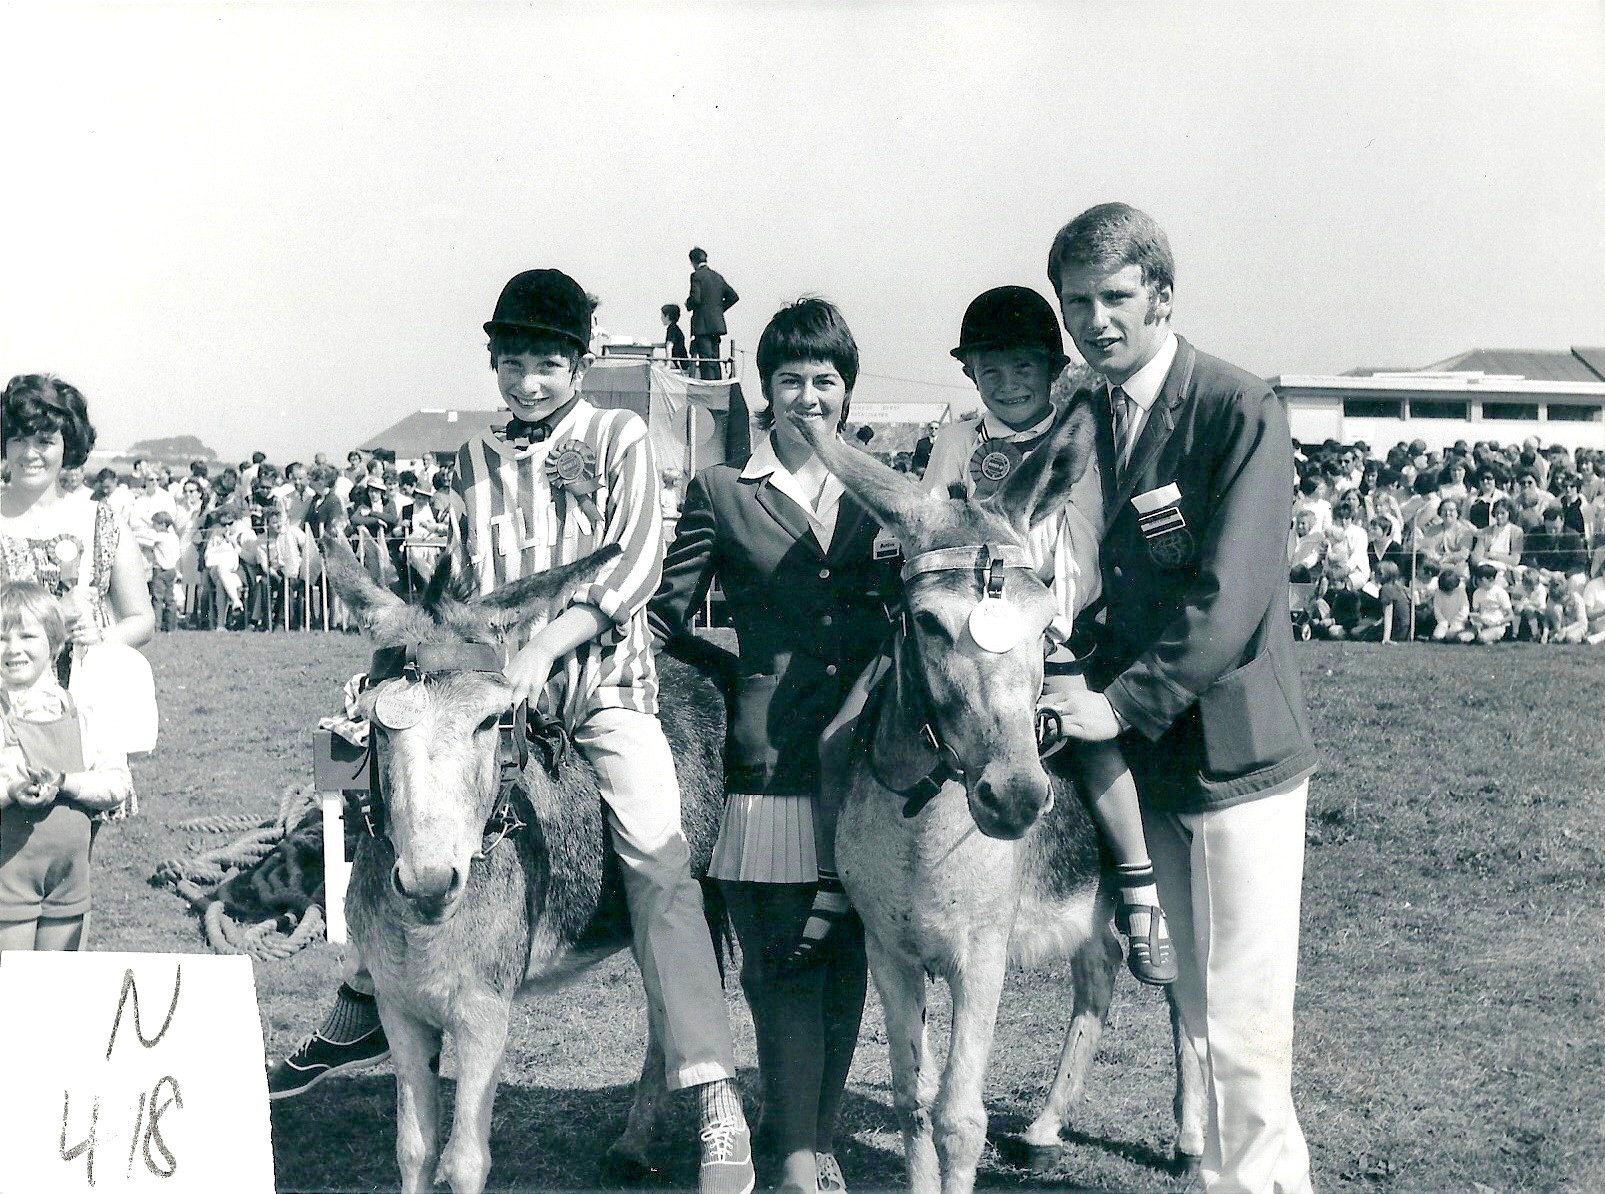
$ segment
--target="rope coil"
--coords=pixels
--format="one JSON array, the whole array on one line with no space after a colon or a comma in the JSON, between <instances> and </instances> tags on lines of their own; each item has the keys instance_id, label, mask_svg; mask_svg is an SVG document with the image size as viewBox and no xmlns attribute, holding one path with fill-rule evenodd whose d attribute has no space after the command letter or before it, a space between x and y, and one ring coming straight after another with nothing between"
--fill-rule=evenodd
<instances>
[{"instance_id":1,"label":"rope coil","mask_svg":"<svg viewBox=\"0 0 1605 1194\"><path fill-rule=\"evenodd\" d=\"M170 886L198 912L210 948L220 954L244 954L263 960L285 959L324 935L323 834L321 808L317 793L307 785L294 785L282 794L275 818L249 814L197 817L181 823L179 828L200 833L242 833L231 843L158 863L150 882L158 886Z\"/></svg>"}]
</instances>

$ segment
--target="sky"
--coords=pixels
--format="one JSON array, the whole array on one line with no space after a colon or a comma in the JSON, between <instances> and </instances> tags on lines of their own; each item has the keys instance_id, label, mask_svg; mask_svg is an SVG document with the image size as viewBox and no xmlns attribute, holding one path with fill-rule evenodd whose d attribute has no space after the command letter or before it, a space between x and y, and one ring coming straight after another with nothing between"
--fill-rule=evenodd
<instances>
[{"instance_id":1,"label":"sky","mask_svg":"<svg viewBox=\"0 0 1605 1194\"><path fill-rule=\"evenodd\" d=\"M1599 2L1091 4L749 3L187 3L0 7L1 101L0 371L57 373L85 391L103 447L192 433L230 460L260 448L277 461L343 452L419 407L493 408L498 402L481 329L505 280L524 268L559 266L602 299L601 323L616 335L659 336L658 306L685 300L689 248L699 244L742 297L729 316L734 346L750 354L769 314L803 293L839 304L861 345L860 401L974 399L949 351L967 302L987 287L1018 282L1050 293L1044 266L1054 231L1088 205L1119 198L1150 211L1168 231L1177 259L1176 327L1196 344L1264 376L1424 365L1468 348L1605 345L1605 9Z\"/></svg>"}]
</instances>

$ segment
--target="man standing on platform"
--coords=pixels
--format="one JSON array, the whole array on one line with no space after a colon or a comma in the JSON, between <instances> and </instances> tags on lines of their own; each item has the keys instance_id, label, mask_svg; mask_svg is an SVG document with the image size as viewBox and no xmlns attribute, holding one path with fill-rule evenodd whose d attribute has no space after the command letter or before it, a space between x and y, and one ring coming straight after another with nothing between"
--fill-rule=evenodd
<instances>
[{"instance_id":1,"label":"man standing on platform","mask_svg":"<svg viewBox=\"0 0 1605 1194\"><path fill-rule=\"evenodd\" d=\"M1089 669L1096 690L1053 697L1070 734L1090 741L1120 737L1139 791L1145 831L1181 972L1172 989L1205 1070L1209 1103L1202 1171L1208 1191L1298 1194L1311 1189L1309 1155L1291 1099L1293 1021L1308 780L1316 766L1287 613L1286 535L1295 474L1285 405L1261 379L1198 351L1170 330L1175 267L1166 236L1149 215L1115 202L1085 211L1057 233L1047 265L1066 328L1089 366L1103 378L1094 394L1104 506L1101 557L1106 615Z\"/></svg>"},{"instance_id":2,"label":"man standing on platform","mask_svg":"<svg viewBox=\"0 0 1605 1194\"><path fill-rule=\"evenodd\" d=\"M720 340L728 331L723 313L739 301L739 296L720 274L707 264L707 254L700 247L694 247L689 254L692 270L686 307L691 313L691 351L695 375L705 380L717 380L721 377Z\"/></svg>"}]
</instances>

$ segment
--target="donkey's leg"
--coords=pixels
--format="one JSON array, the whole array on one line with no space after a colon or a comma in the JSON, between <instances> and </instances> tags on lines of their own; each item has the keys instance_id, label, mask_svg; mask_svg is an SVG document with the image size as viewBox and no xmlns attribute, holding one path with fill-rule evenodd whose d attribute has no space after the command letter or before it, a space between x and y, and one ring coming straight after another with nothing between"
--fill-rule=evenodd
<instances>
[{"instance_id":1,"label":"donkey's leg","mask_svg":"<svg viewBox=\"0 0 1605 1194\"><path fill-rule=\"evenodd\" d=\"M1099 1044L1111 999L1116 977L1123 960L1122 947L1105 920L1071 956L1073 1012L1063 1043L1055 1077L1042 1109L1020 1138L1025 1146L1025 1163L1031 1168L1043 1172L1054 1167L1062 1150L1062 1134L1083 1095L1084 1081Z\"/></svg>"},{"instance_id":2,"label":"donkey's leg","mask_svg":"<svg viewBox=\"0 0 1605 1194\"><path fill-rule=\"evenodd\" d=\"M388 1008L382 996L379 1001L380 1018L391 1048L397 1087L396 1155L405 1194L420 1194L432 1188L439 1149L439 1079L430 1064L441 1048L440 1032L396 1009Z\"/></svg>"},{"instance_id":3,"label":"donkey's leg","mask_svg":"<svg viewBox=\"0 0 1605 1194\"><path fill-rule=\"evenodd\" d=\"M949 977L953 1003L949 1051L934 1116L936 1148L942 1164L942 1189L945 1194L968 1194L974 1187L978 1162L986 1140L987 1116L983 1098L984 1082L994 1037L996 1017L1007 963L1007 930L973 939Z\"/></svg>"},{"instance_id":4,"label":"donkey's leg","mask_svg":"<svg viewBox=\"0 0 1605 1194\"><path fill-rule=\"evenodd\" d=\"M456 1051L457 1084L452 1131L441 1158L435 1181L448 1183L455 1194L481 1194L491 1165L489 1146L492 1110L509 1029L510 1001L485 991L476 995L463 997L466 1003L452 1032Z\"/></svg>"},{"instance_id":5,"label":"donkey's leg","mask_svg":"<svg viewBox=\"0 0 1605 1194\"><path fill-rule=\"evenodd\" d=\"M649 1017L648 1038L645 1056L623 1133L609 1146L601 1162L601 1175L611 1183L636 1184L646 1179L652 1172L649 1156L663 1104L667 1096L666 1066L664 1049Z\"/></svg>"},{"instance_id":6,"label":"donkey's leg","mask_svg":"<svg viewBox=\"0 0 1605 1194\"><path fill-rule=\"evenodd\" d=\"M1208 1094L1200 1043L1187 1034L1176 1000L1172 996L1169 1001L1176 1075L1176 1084L1173 1105L1177 1128L1174 1150L1174 1167L1177 1172L1192 1175L1201 1171Z\"/></svg>"},{"instance_id":7,"label":"donkey's leg","mask_svg":"<svg viewBox=\"0 0 1605 1194\"><path fill-rule=\"evenodd\" d=\"M871 931L865 941L871 973L882 1003L887 1035L894 1103L903 1137L910 1190L915 1194L934 1194L941 1184L932 1130L931 1105L934 1095L935 1072L925 1064L926 1038L925 1024L926 978L921 963L884 948Z\"/></svg>"}]
</instances>

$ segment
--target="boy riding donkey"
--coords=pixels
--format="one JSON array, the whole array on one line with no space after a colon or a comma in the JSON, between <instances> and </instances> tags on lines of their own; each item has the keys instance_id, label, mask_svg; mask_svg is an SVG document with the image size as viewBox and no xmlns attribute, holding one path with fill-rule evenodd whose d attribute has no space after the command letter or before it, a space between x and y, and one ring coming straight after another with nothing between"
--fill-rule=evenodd
<instances>
[{"instance_id":1,"label":"boy riding donkey","mask_svg":"<svg viewBox=\"0 0 1605 1194\"><path fill-rule=\"evenodd\" d=\"M702 1145L699 1187L706 1194L747 1194L754 1186L749 1133L735 1086L731 1036L720 977L680 821L680 796L672 756L657 716L657 679L644 607L659 584L663 547L657 476L643 420L627 410L600 410L579 395L580 382L588 367L591 305L583 288L565 273L551 269L523 272L508 282L486 327L500 392L513 417L505 426L486 430L459 449L454 486L466 509L457 542L482 593L616 544L623 552L510 657L504 668L515 703L547 697L597 772L631 916L634 950L659 1038L664 1041L669 1089L698 1088ZM324 1025L269 1074L272 1098L296 1096L328 1075L371 1065L390 1055L366 970L353 955L334 1008Z\"/></svg>"}]
</instances>

